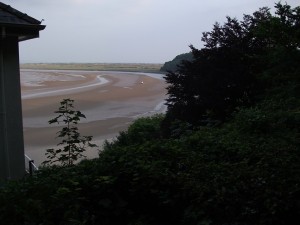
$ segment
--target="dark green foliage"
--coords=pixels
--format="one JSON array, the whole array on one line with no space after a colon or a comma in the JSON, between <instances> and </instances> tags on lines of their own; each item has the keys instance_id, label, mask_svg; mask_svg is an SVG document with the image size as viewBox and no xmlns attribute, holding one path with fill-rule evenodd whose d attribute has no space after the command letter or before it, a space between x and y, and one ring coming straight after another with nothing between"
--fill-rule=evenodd
<instances>
[{"instance_id":1,"label":"dark green foliage","mask_svg":"<svg viewBox=\"0 0 300 225\"><path fill-rule=\"evenodd\" d=\"M300 196L299 180L300 176L300 149L299 128L300 116L292 112L288 112L284 109L288 103L282 100L282 104L273 105L267 102L262 105L252 108L242 110L235 115L236 119L221 128L211 128L203 129L186 138L186 146L193 149L190 153L194 155L194 160L188 163L191 167L187 173L186 183L194 200L189 209L187 216L189 222L200 220L205 216L214 224L295 224L298 219Z\"/></svg>"},{"instance_id":2,"label":"dark green foliage","mask_svg":"<svg viewBox=\"0 0 300 225\"><path fill-rule=\"evenodd\" d=\"M216 22L211 32L205 32L202 39L205 43L205 48L199 50L191 46L192 52L195 59L191 62L184 62L179 68L178 72L170 72L166 74L166 80L169 84L168 89L169 96L167 100L168 108L168 114L167 119L171 121L180 120L188 122L194 125L203 125L207 121L216 120L222 122L230 118L233 112L240 107L249 107L259 100L260 95L267 89L276 82L287 81L291 71L294 75L296 70L300 71L298 65L300 55L299 50L299 8L291 9L288 5L276 4L277 12L277 16L272 16L267 8L263 8L251 15L245 15L242 21L228 17L226 22L222 26Z\"/></svg>"},{"instance_id":3,"label":"dark green foliage","mask_svg":"<svg viewBox=\"0 0 300 225\"><path fill-rule=\"evenodd\" d=\"M123 146L127 146L133 144L141 144L150 140L160 139L161 135L160 125L165 116L159 114L151 117L145 118L140 118L135 121L128 129L127 131L121 132L119 134L116 139L112 144L114 145ZM110 143L106 142L106 146L107 148L111 145Z\"/></svg>"},{"instance_id":4,"label":"dark green foliage","mask_svg":"<svg viewBox=\"0 0 300 225\"><path fill-rule=\"evenodd\" d=\"M199 131L187 132L176 139L164 139L154 135L149 135L149 131L158 131L156 127L163 118L159 116L139 119L112 144L107 144L98 159L82 162L78 165L64 168L55 167L43 169L35 176L21 182L9 184L0 191L0 201L4 204L0 206L0 219L7 224L20 224L20 220L33 224L175 224L280 224L296 224L292 221L298 221L300 206L300 179L299 98L295 98L291 89L288 98L277 95L276 101L267 99L254 107L240 110L231 122L219 127L203 127ZM144 142L135 142L134 135L137 130Z\"/></svg>"},{"instance_id":5,"label":"dark green foliage","mask_svg":"<svg viewBox=\"0 0 300 225\"><path fill-rule=\"evenodd\" d=\"M191 61L193 60L193 56L192 52L188 52L190 53L186 53L178 55L171 61L166 62L161 68L160 71L165 72L171 71L174 72L178 70L180 65L182 62L183 61Z\"/></svg>"},{"instance_id":6,"label":"dark green foliage","mask_svg":"<svg viewBox=\"0 0 300 225\"><path fill-rule=\"evenodd\" d=\"M121 222L125 217L117 209L113 210L116 206L123 208L126 206L126 202L122 201L118 196L118 193L113 193L114 189L110 188L114 181L110 177L99 174L96 165L93 161L89 161L89 163L83 162L75 166L65 167L57 167L45 168L41 170L33 177L29 178L21 183L11 185L12 189L18 189L23 191L10 195L9 200L2 191L0 197L6 208L1 214L1 222L4 224L21 224L22 220L26 224L108 224ZM10 190L7 186L5 190Z\"/></svg>"},{"instance_id":7,"label":"dark green foliage","mask_svg":"<svg viewBox=\"0 0 300 225\"><path fill-rule=\"evenodd\" d=\"M96 147L96 145L91 143L92 136L81 136L78 129L77 125L81 118L86 118L84 114L79 111L75 110L73 104L74 100L69 99L65 99L60 102L60 106L58 111L54 111L59 115L51 120L49 120L49 124L57 123L58 124L62 123L65 125L58 133L57 138L61 138L61 142L57 145L63 148L53 149L47 149L46 154L47 160L42 163L45 165L50 165L57 162L64 166L67 165L71 165L78 160L85 157L83 154L87 147Z\"/></svg>"}]
</instances>

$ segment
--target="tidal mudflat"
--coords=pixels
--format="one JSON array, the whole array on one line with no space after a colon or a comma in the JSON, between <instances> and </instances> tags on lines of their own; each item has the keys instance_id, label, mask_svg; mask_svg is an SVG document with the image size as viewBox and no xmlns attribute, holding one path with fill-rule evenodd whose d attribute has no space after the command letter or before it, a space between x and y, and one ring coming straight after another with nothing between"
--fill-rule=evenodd
<instances>
[{"instance_id":1,"label":"tidal mudflat","mask_svg":"<svg viewBox=\"0 0 300 225\"><path fill-rule=\"evenodd\" d=\"M166 84L161 74L153 74L133 72L97 71L53 70L30 70L22 69L21 74L22 102L25 151L30 158L34 159L36 164L38 165L45 160L45 149L55 147L58 142L56 138L56 132L60 129L60 125L54 126L48 124L48 121L55 116L54 111L58 109L59 103L62 99L70 98L74 100L75 108L85 114L87 118L81 120L79 126L80 132L84 135L92 135L95 143L101 148L104 140L114 138L121 131L126 130L129 125L137 118L165 112L166 108L164 101L166 97ZM97 156L98 150L87 150L86 156L90 158Z\"/></svg>"}]
</instances>

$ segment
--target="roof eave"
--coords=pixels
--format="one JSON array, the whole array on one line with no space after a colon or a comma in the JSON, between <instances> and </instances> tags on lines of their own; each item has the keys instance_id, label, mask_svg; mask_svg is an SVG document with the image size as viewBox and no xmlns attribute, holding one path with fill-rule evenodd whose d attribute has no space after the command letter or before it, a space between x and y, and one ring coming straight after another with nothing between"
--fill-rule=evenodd
<instances>
[{"instance_id":1,"label":"roof eave","mask_svg":"<svg viewBox=\"0 0 300 225\"><path fill-rule=\"evenodd\" d=\"M0 27L14 27L18 28L31 29L35 29L41 31L39 30L44 30L46 26L45 25L37 24L23 24L7 23L1 23L0 21Z\"/></svg>"},{"instance_id":2,"label":"roof eave","mask_svg":"<svg viewBox=\"0 0 300 225\"><path fill-rule=\"evenodd\" d=\"M22 41L40 37L39 36L39 32L40 30L44 30L46 26L45 25L31 24L16 24L4 23L0 23L1 30L1 36L13 36L18 37L18 41Z\"/></svg>"}]
</instances>

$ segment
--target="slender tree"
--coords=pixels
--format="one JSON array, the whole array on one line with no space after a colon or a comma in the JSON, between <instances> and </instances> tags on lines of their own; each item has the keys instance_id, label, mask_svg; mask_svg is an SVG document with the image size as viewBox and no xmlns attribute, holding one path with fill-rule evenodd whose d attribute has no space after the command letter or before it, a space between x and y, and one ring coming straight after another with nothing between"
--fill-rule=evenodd
<instances>
[{"instance_id":1,"label":"slender tree","mask_svg":"<svg viewBox=\"0 0 300 225\"><path fill-rule=\"evenodd\" d=\"M97 145L91 143L92 139L92 136L81 136L77 125L81 118L86 118L84 114L79 111L75 110L73 104L74 100L69 99L65 99L60 102L60 107L55 113L59 115L49 121L49 125L50 124L58 123L57 124L63 123L65 125L58 133L57 138L61 138L61 142L57 145L62 147L61 148L55 149L51 148L46 150L47 160L42 163L45 165L50 165L55 163L59 163L64 166L67 165L71 165L78 160L85 157L83 154L87 147L96 147Z\"/></svg>"}]
</instances>

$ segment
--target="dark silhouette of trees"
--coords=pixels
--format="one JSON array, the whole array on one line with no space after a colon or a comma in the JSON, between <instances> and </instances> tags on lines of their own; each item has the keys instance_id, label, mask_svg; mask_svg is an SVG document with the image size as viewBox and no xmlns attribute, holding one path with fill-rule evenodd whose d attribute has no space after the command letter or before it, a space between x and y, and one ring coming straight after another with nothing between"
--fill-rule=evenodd
<instances>
[{"instance_id":1,"label":"dark silhouette of trees","mask_svg":"<svg viewBox=\"0 0 300 225\"><path fill-rule=\"evenodd\" d=\"M271 15L269 8L262 8L251 15L245 15L242 21L229 17L223 25L216 23L213 27L212 31L203 33L202 41L205 43L205 47L199 50L190 45L194 57L194 61L184 61L179 67L178 71L174 72L169 71L165 77L168 84L168 92L169 96L167 100L168 110L167 115L167 119L172 121L177 120L185 121L194 125L206 124L209 121L224 121L239 107L250 106L256 101L261 91L263 91L266 85L262 82L266 69L280 71L292 68L295 62L295 55L299 55L299 17L299 8L291 9L291 6L276 3L276 16ZM286 60L287 56L292 60Z\"/></svg>"},{"instance_id":2,"label":"dark silhouette of trees","mask_svg":"<svg viewBox=\"0 0 300 225\"><path fill-rule=\"evenodd\" d=\"M160 69L160 71L165 72L170 71L174 72L178 69L178 65L180 65L183 60L190 61L194 60L193 59L193 55L192 52L188 52L190 53L185 53L178 55L172 60L164 63L164 64Z\"/></svg>"}]
</instances>

